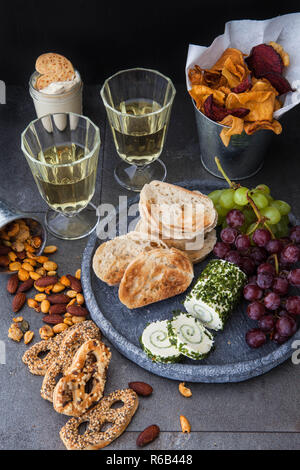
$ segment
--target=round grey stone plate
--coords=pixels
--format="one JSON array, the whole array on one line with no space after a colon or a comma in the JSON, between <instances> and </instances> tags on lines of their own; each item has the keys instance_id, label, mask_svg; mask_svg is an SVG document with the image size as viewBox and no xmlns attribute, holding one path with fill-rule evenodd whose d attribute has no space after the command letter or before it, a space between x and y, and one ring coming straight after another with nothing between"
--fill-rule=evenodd
<instances>
[{"instance_id":1,"label":"round grey stone plate","mask_svg":"<svg viewBox=\"0 0 300 470\"><path fill-rule=\"evenodd\" d=\"M94 231L90 237L83 256L82 269L82 283L87 306L93 319L107 338L124 356L145 369L157 375L171 379L182 381L215 383L232 382L240 382L265 373L291 357L294 350L292 346L295 340L300 340L299 329L292 339L280 346L270 341L260 349L255 350L248 347L245 341L245 335L248 329L256 327L257 323L248 319L245 312L247 303L242 300L225 327L224 331L215 334L215 348L207 358L201 361L194 361L186 358L182 362L174 364L166 364L156 363L149 359L140 347L139 339L146 325L150 322L172 318L172 311L179 309L185 310L182 304L185 294L138 309L130 310L119 301L118 294L118 287L110 287L98 279L92 271L92 261L95 250L102 242ZM188 182L182 182L177 184L192 190L197 189L206 194L213 190L225 187L224 182L207 183L199 180L193 180ZM129 201L130 212L129 223L129 230L133 227L138 217L137 206L138 196ZM195 266L195 278L191 287L195 284L196 280L207 263L214 256L210 256L206 260ZM122 222L117 210L117 217L120 227Z\"/></svg>"}]
</instances>

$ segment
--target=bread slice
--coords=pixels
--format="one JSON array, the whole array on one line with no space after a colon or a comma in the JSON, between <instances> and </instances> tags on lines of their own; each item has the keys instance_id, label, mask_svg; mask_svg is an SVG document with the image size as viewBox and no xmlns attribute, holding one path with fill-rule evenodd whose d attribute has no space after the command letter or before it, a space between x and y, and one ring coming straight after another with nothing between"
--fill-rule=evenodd
<instances>
[{"instance_id":1,"label":"bread slice","mask_svg":"<svg viewBox=\"0 0 300 470\"><path fill-rule=\"evenodd\" d=\"M130 309L142 307L174 296L183 293L190 285L194 276L192 264L187 255L179 250L173 248L169 249L163 249L159 248L146 252L141 253L137 258L130 263L125 272L119 287L119 295L120 301Z\"/></svg>"},{"instance_id":2,"label":"bread slice","mask_svg":"<svg viewBox=\"0 0 300 470\"><path fill-rule=\"evenodd\" d=\"M153 237L149 237L145 234L134 231L125 235L117 237L100 245L95 252L93 259L93 269L97 277L109 285L118 285L120 282L127 267L133 259L137 257L142 252L147 252L153 249L160 248L167 248L165 243L157 238Z\"/></svg>"},{"instance_id":3,"label":"bread slice","mask_svg":"<svg viewBox=\"0 0 300 470\"><path fill-rule=\"evenodd\" d=\"M215 219L215 211L213 203L211 199L199 192L190 191L184 188L170 184L158 181L153 181L149 184L146 184L143 188L140 195L140 212L143 218L147 218L148 223L159 228L159 232L163 232L163 228L176 231L177 230L181 233L197 232L204 230L212 225ZM203 217L200 209L199 213L199 209L203 208Z\"/></svg>"},{"instance_id":4,"label":"bread slice","mask_svg":"<svg viewBox=\"0 0 300 470\"><path fill-rule=\"evenodd\" d=\"M199 250L186 251L186 253L193 264L196 264L204 260L212 251L217 241L217 237L216 230L212 230L212 231L208 233L205 237L204 242L204 246Z\"/></svg>"}]
</instances>

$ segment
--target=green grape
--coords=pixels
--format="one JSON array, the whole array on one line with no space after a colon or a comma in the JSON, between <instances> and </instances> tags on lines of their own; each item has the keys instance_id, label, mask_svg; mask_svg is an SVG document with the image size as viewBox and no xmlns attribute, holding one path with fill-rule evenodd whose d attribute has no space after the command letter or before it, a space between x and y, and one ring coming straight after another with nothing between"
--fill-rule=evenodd
<instances>
[{"instance_id":1,"label":"green grape","mask_svg":"<svg viewBox=\"0 0 300 470\"><path fill-rule=\"evenodd\" d=\"M216 190L212 191L209 195L208 193L208 196L213 202L215 206L219 201L220 195L222 194L223 190Z\"/></svg>"},{"instance_id":2,"label":"green grape","mask_svg":"<svg viewBox=\"0 0 300 470\"><path fill-rule=\"evenodd\" d=\"M256 225L256 223L251 223L253 224L250 224L248 228L246 233L249 234L250 234Z\"/></svg>"},{"instance_id":3,"label":"green grape","mask_svg":"<svg viewBox=\"0 0 300 470\"><path fill-rule=\"evenodd\" d=\"M267 194L270 195L270 189L267 185L263 184L260 184L256 186L255 190L257 190L262 191L262 192Z\"/></svg>"},{"instance_id":4,"label":"green grape","mask_svg":"<svg viewBox=\"0 0 300 470\"><path fill-rule=\"evenodd\" d=\"M244 206L248 204L247 194L248 190L248 188L244 187L239 187L235 192L234 196L234 200L235 204L242 206Z\"/></svg>"},{"instance_id":5,"label":"green grape","mask_svg":"<svg viewBox=\"0 0 300 470\"><path fill-rule=\"evenodd\" d=\"M245 222L249 225L253 223L257 220L256 216L252 208L253 207L246 207L243 209L243 213L245 218Z\"/></svg>"},{"instance_id":6,"label":"green grape","mask_svg":"<svg viewBox=\"0 0 300 470\"><path fill-rule=\"evenodd\" d=\"M215 208L217 212L219 217L223 217L225 218L228 212L228 209L227 209L223 207L219 204L217 204L216 203Z\"/></svg>"},{"instance_id":7,"label":"green grape","mask_svg":"<svg viewBox=\"0 0 300 470\"><path fill-rule=\"evenodd\" d=\"M225 189L222 193L219 200L219 203L222 207L230 210L231 209L234 207L234 196L235 190L230 188L229 189Z\"/></svg>"},{"instance_id":8,"label":"green grape","mask_svg":"<svg viewBox=\"0 0 300 470\"><path fill-rule=\"evenodd\" d=\"M291 211L291 206L287 203L284 201L278 200L274 200L270 202L270 206L274 207L278 209L281 215L288 215Z\"/></svg>"},{"instance_id":9,"label":"green grape","mask_svg":"<svg viewBox=\"0 0 300 470\"><path fill-rule=\"evenodd\" d=\"M259 210L266 208L269 204L269 202L265 195L262 193L258 191L259 192L255 192L252 194L252 198L254 202Z\"/></svg>"},{"instance_id":10,"label":"green grape","mask_svg":"<svg viewBox=\"0 0 300 470\"><path fill-rule=\"evenodd\" d=\"M245 206L241 206L237 204L236 203L233 207L233 209L236 209L240 211L243 211L244 207Z\"/></svg>"},{"instance_id":11,"label":"green grape","mask_svg":"<svg viewBox=\"0 0 300 470\"><path fill-rule=\"evenodd\" d=\"M271 225L273 224L268 224L269 227L276 238L280 238L280 236L278 236L278 229L279 224Z\"/></svg>"},{"instance_id":12,"label":"green grape","mask_svg":"<svg viewBox=\"0 0 300 470\"><path fill-rule=\"evenodd\" d=\"M281 219L281 215L278 209L275 207L273 207L269 206L261 210L261 214L266 217L269 221L269 223L273 225L278 224L278 223Z\"/></svg>"}]
</instances>

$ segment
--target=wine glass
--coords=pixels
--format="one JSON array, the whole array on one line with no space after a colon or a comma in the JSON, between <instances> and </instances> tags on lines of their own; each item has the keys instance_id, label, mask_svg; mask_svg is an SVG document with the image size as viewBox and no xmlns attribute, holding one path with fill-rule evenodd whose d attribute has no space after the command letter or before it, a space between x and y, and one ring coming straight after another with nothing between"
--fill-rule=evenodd
<instances>
[{"instance_id":1,"label":"wine glass","mask_svg":"<svg viewBox=\"0 0 300 470\"><path fill-rule=\"evenodd\" d=\"M159 158L164 145L172 106L176 91L171 80L157 71L143 68L135 68L121 71L108 78L104 83L100 93L107 112L108 120L110 124L117 152L123 161L115 168L114 175L119 184L128 189L139 192L145 184L153 180L164 180L166 176L166 168L164 164Z\"/></svg>"},{"instance_id":2,"label":"wine glass","mask_svg":"<svg viewBox=\"0 0 300 470\"><path fill-rule=\"evenodd\" d=\"M95 206L90 202L94 194L100 145L100 135L99 128L86 117L72 113L54 113L32 121L23 132L21 138L21 147L29 165L42 198L46 201L50 208L46 214L45 220L48 230L56 237L69 240L83 238L93 231L99 221Z\"/></svg>"}]
</instances>

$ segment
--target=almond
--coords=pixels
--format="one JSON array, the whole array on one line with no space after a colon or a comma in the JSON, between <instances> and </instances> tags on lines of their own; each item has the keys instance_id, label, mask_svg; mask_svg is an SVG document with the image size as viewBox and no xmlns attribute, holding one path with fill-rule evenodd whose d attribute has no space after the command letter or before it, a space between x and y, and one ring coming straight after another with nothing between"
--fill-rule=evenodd
<instances>
[{"instance_id":1,"label":"almond","mask_svg":"<svg viewBox=\"0 0 300 470\"><path fill-rule=\"evenodd\" d=\"M66 309L68 313L69 313L73 316L87 316L89 313L87 309L79 305L68 305Z\"/></svg>"},{"instance_id":2,"label":"almond","mask_svg":"<svg viewBox=\"0 0 300 470\"><path fill-rule=\"evenodd\" d=\"M1 255L0 258L0 267L7 267L10 263L10 261L7 255Z\"/></svg>"},{"instance_id":3,"label":"almond","mask_svg":"<svg viewBox=\"0 0 300 470\"><path fill-rule=\"evenodd\" d=\"M17 274L13 274L15 275L10 276L7 283L7 291L11 294L15 294L18 288L19 283L19 279Z\"/></svg>"},{"instance_id":4,"label":"almond","mask_svg":"<svg viewBox=\"0 0 300 470\"><path fill-rule=\"evenodd\" d=\"M34 283L34 280L30 278L29 279L21 283L19 287L17 292L26 292L32 288Z\"/></svg>"},{"instance_id":5,"label":"almond","mask_svg":"<svg viewBox=\"0 0 300 470\"><path fill-rule=\"evenodd\" d=\"M68 278L70 282L70 286L72 290L77 291L75 292L79 293L83 290L82 289L81 281L74 276L68 274L67 277Z\"/></svg>"},{"instance_id":6,"label":"almond","mask_svg":"<svg viewBox=\"0 0 300 470\"><path fill-rule=\"evenodd\" d=\"M38 287L45 287L56 284L58 282L58 278L54 276L45 276L38 279L35 281L35 285Z\"/></svg>"},{"instance_id":7,"label":"almond","mask_svg":"<svg viewBox=\"0 0 300 470\"><path fill-rule=\"evenodd\" d=\"M48 299L51 304L65 304L69 303L70 299L67 295L63 294L53 294L48 296Z\"/></svg>"},{"instance_id":8,"label":"almond","mask_svg":"<svg viewBox=\"0 0 300 470\"><path fill-rule=\"evenodd\" d=\"M136 441L137 446L142 447L152 442L158 437L160 432L160 428L156 425L152 425L148 427L145 430L140 433Z\"/></svg>"},{"instance_id":9,"label":"almond","mask_svg":"<svg viewBox=\"0 0 300 470\"><path fill-rule=\"evenodd\" d=\"M7 255L8 255L8 254L11 250L10 251L10 247L2 246L1 244L0 249L0 256Z\"/></svg>"},{"instance_id":10,"label":"almond","mask_svg":"<svg viewBox=\"0 0 300 470\"><path fill-rule=\"evenodd\" d=\"M43 322L49 324L55 325L61 323L62 321L62 317L60 315L56 315L52 314L51 315L47 315L43 317Z\"/></svg>"},{"instance_id":11,"label":"almond","mask_svg":"<svg viewBox=\"0 0 300 470\"><path fill-rule=\"evenodd\" d=\"M153 391L153 389L149 384L142 382L130 382L128 385L130 389L134 390L137 394L141 396L146 396L144 397L151 395Z\"/></svg>"},{"instance_id":12,"label":"almond","mask_svg":"<svg viewBox=\"0 0 300 470\"><path fill-rule=\"evenodd\" d=\"M26 301L26 295L23 293L20 292L15 295L15 296L12 303L12 308L15 313L19 311L23 306Z\"/></svg>"},{"instance_id":13,"label":"almond","mask_svg":"<svg viewBox=\"0 0 300 470\"><path fill-rule=\"evenodd\" d=\"M49 311L50 315L61 315L65 313L66 313L66 304L54 304L53 306L52 304Z\"/></svg>"}]
</instances>

